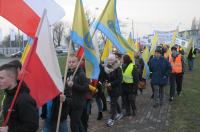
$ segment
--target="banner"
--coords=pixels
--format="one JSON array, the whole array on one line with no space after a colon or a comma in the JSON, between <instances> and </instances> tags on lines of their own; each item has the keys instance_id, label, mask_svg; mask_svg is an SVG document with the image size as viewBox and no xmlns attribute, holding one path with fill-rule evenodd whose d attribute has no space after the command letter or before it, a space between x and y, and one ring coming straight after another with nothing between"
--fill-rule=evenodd
<instances>
[{"instance_id":1,"label":"banner","mask_svg":"<svg viewBox=\"0 0 200 132\"><path fill-rule=\"evenodd\" d=\"M155 34L158 34L158 44L171 44L172 42L173 36L176 31L177 30L172 30L174 31L154 31Z\"/></svg>"},{"instance_id":2,"label":"banner","mask_svg":"<svg viewBox=\"0 0 200 132\"><path fill-rule=\"evenodd\" d=\"M188 41L180 37L177 37L175 43L177 45L179 45L185 48L189 47L188 46Z\"/></svg>"}]
</instances>

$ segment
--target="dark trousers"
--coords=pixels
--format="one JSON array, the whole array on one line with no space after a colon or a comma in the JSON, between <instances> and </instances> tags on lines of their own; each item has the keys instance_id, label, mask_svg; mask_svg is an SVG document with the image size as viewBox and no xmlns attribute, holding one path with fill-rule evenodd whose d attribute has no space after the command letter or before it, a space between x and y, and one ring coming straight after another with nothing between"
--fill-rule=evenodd
<instances>
[{"instance_id":1,"label":"dark trousers","mask_svg":"<svg viewBox=\"0 0 200 132\"><path fill-rule=\"evenodd\" d=\"M136 93L126 91L125 89L123 92L124 103L125 103L126 114L129 115L131 114L131 108L133 112L134 115L135 113L136 107L135 103L136 97Z\"/></svg>"},{"instance_id":2,"label":"dark trousers","mask_svg":"<svg viewBox=\"0 0 200 132\"><path fill-rule=\"evenodd\" d=\"M175 74L172 73L170 76L170 97L174 97L175 95L175 88L177 90L177 94L180 94L181 90L182 92L182 87L183 73Z\"/></svg>"},{"instance_id":3,"label":"dark trousers","mask_svg":"<svg viewBox=\"0 0 200 132\"><path fill-rule=\"evenodd\" d=\"M117 96L110 96L111 98L111 119L113 119L114 120L117 113L121 113L121 109L119 104L118 101L119 96L115 95Z\"/></svg>"},{"instance_id":4,"label":"dark trousers","mask_svg":"<svg viewBox=\"0 0 200 132\"><path fill-rule=\"evenodd\" d=\"M192 71L193 69L194 63L194 59L188 59L188 63L189 71Z\"/></svg>"},{"instance_id":5,"label":"dark trousers","mask_svg":"<svg viewBox=\"0 0 200 132\"><path fill-rule=\"evenodd\" d=\"M71 131L74 132L85 132L85 130L82 124L81 118L83 111L84 105L82 108L82 106L75 108L74 109L72 105L72 109L71 107L69 113L70 119L70 123Z\"/></svg>"},{"instance_id":6,"label":"dark trousers","mask_svg":"<svg viewBox=\"0 0 200 132\"><path fill-rule=\"evenodd\" d=\"M154 96L154 91L153 84L151 83L152 95L152 99Z\"/></svg>"},{"instance_id":7,"label":"dark trousers","mask_svg":"<svg viewBox=\"0 0 200 132\"><path fill-rule=\"evenodd\" d=\"M96 102L98 107L98 111L101 112L103 111L104 110L102 109L107 110L106 98L104 93L103 88L104 87L100 86L99 85L98 90L96 97Z\"/></svg>"},{"instance_id":8,"label":"dark trousers","mask_svg":"<svg viewBox=\"0 0 200 132\"><path fill-rule=\"evenodd\" d=\"M91 108L92 104L91 106L91 100L87 100L87 101L83 110L83 112L81 118L83 126L85 130L85 132L87 132L88 124L89 116L91 112Z\"/></svg>"}]
</instances>

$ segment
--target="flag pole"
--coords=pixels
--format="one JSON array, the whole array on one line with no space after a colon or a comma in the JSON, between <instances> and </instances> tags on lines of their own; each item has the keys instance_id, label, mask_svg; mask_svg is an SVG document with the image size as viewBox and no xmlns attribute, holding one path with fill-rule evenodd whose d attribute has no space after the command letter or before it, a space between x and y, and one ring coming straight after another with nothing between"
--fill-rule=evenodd
<instances>
[{"instance_id":1,"label":"flag pole","mask_svg":"<svg viewBox=\"0 0 200 132\"><path fill-rule=\"evenodd\" d=\"M23 67L22 66L22 71L19 84L16 91L10 107L9 106L8 112L4 121L2 125L4 127L6 126L8 122L10 117L15 103L20 90L22 84L25 76L26 74L26 66L29 64L31 56L32 56L33 52L33 51L36 47L37 42L38 40L36 36L34 39L34 43L27 58L27 60ZM47 11L45 8L43 14L43 15L39 24L38 29L36 35L37 36L38 36L41 26L42 21L43 23L44 15L45 15Z\"/></svg>"},{"instance_id":2,"label":"flag pole","mask_svg":"<svg viewBox=\"0 0 200 132\"><path fill-rule=\"evenodd\" d=\"M64 87L66 83L66 78L68 70L68 59L70 55L71 50L72 40L70 39L69 49L68 54L66 61L66 65L64 79ZM60 102L59 110L57 124L56 128L56 132L59 132L60 118L61 118L62 104L64 104ZM83 59L84 55L83 53L82 55L75 70L71 79L72 80L73 80L78 69ZM92 39L93 38L96 31L97 30L95 30L92 35ZM64 94L64 91L63 92Z\"/></svg>"},{"instance_id":3,"label":"flag pole","mask_svg":"<svg viewBox=\"0 0 200 132\"><path fill-rule=\"evenodd\" d=\"M63 80L64 84L64 88L62 92L63 93L64 93L64 89L65 89L66 82L68 71L68 61L70 56L71 50L72 40L70 40L68 53L66 59L66 63L64 77L64 82ZM59 128L61 115L62 107L63 103L61 101L59 107L58 120L57 121L56 132L59 132Z\"/></svg>"}]
</instances>

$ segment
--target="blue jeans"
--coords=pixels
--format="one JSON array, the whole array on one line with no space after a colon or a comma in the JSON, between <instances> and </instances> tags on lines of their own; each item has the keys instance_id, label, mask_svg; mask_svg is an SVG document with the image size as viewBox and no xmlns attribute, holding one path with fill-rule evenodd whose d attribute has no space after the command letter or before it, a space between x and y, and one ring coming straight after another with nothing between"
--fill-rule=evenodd
<instances>
[{"instance_id":1,"label":"blue jeans","mask_svg":"<svg viewBox=\"0 0 200 132\"><path fill-rule=\"evenodd\" d=\"M45 121L44 129L43 127L43 132L55 132L56 128L56 124L54 124L50 121L47 119ZM67 132L67 120L65 120L61 122L60 121L59 132Z\"/></svg>"},{"instance_id":2,"label":"blue jeans","mask_svg":"<svg viewBox=\"0 0 200 132\"><path fill-rule=\"evenodd\" d=\"M164 86L160 85L153 85L154 93L154 104L162 104L163 103L164 95Z\"/></svg>"}]
</instances>

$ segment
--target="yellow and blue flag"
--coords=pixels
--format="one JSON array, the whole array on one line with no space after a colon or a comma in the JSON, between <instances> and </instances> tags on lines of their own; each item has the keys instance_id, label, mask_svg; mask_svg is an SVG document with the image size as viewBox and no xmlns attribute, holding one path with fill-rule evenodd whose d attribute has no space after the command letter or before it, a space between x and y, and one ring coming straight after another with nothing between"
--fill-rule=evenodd
<instances>
[{"instance_id":1,"label":"yellow and blue flag","mask_svg":"<svg viewBox=\"0 0 200 132\"><path fill-rule=\"evenodd\" d=\"M105 60L109 55L112 51L112 44L110 40L108 39L107 38L106 44L105 44L103 52L101 57L101 61L105 61Z\"/></svg>"},{"instance_id":2,"label":"yellow and blue flag","mask_svg":"<svg viewBox=\"0 0 200 132\"><path fill-rule=\"evenodd\" d=\"M153 39L153 40L150 51L150 55L154 55L155 53L156 46L158 39L158 34L156 33Z\"/></svg>"},{"instance_id":3,"label":"yellow and blue flag","mask_svg":"<svg viewBox=\"0 0 200 132\"><path fill-rule=\"evenodd\" d=\"M86 71L86 76L89 78L94 79L98 79L98 78L100 71L99 67L99 63L97 59L95 49L92 42L92 38L89 31L88 27L88 23L85 16L84 11L82 0L76 0L76 3L74 16L73 25L71 33L71 37L72 41L76 44L78 44L84 48L84 55L86 63L86 67L85 65Z\"/></svg>"},{"instance_id":4,"label":"yellow and blue flag","mask_svg":"<svg viewBox=\"0 0 200 132\"><path fill-rule=\"evenodd\" d=\"M130 33L128 39L128 43L132 46L130 47L134 47L134 40L133 40L131 32Z\"/></svg>"},{"instance_id":5,"label":"yellow and blue flag","mask_svg":"<svg viewBox=\"0 0 200 132\"><path fill-rule=\"evenodd\" d=\"M168 58L171 53L171 48L175 45L177 34L176 30L173 34L172 39L172 44L171 42L170 46L165 55L166 58Z\"/></svg>"},{"instance_id":6,"label":"yellow and blue flag","mask_svg":"<svg viewBox=\"0 0 200 132\"><path fill-rule=\"evenodd\" d=\"M117 38L122 47L125 49L126 54L128 54L133 62L134 64L134 50L132 46L131 48L131 44L130 46L127 41L120 35L117 35Z\"/></svg>"},{"instance_id":7,"label":"yellow and blue flag","mask_svg":"<svg viewBox=\"0 0 200 132\"><path fill-rule=\"evenodd\" d=\"M194 39L190 38L187 49L186 50L186 55L188 56L190 52L190 51L193 47L194 50L193 46L194 44L193 45L193 40Z\"/></svg>"},{"instance_id":8,"label":"yellow and blue flag","mask_svg":"<svg viewBox=\"0 0 200 132\"><path fill-rule=\"evenodd\" d=\"M118 21L117 17L116 8L116 0L108 0L108 1L105 8L104 9L98 21L95 22L93 26L94 28L99 30L103 33L105 34L105 35L112 43L122 54L126 53L131 54L131 57L133 57L133 47L131 47L126 40L122 37Z\"/></svg>"},{"instance_id":9,"label":"yellow and blue flag","mask_svg":"<svg viewBox=\"0 0 200 132\"><path fill-rule=\"evenodd\" d=\"M138 53L140 50L140 46L139 42L135 42L134 47L134 48Z\"/></svg>"},{"instance_id":10,"label":"yellow and blue flag","mask_svg":"<svg viewBox=\"0 0 200 132\"><path fill-rule=\"evenodd\" d=\"M142 54L142 58L144 62L144 66L143 73L142 77L147 80L149 78L150 72L149 68L148 63L150 57L150 53L148 47L146 47Z\"/></svg>"},{"instance_id":11,"label":"yellow and blue flag","mask_svg":"<svg viewBox=\"0 0 200 132\"><path fill-rule=\"evenodd\" d=\"M33 43L33 39L31 38L30 37L25 47L21 58L20 61L22 64L23 65L25 61L30 50L31 46Z\"/></svg>"}]
</instances>

